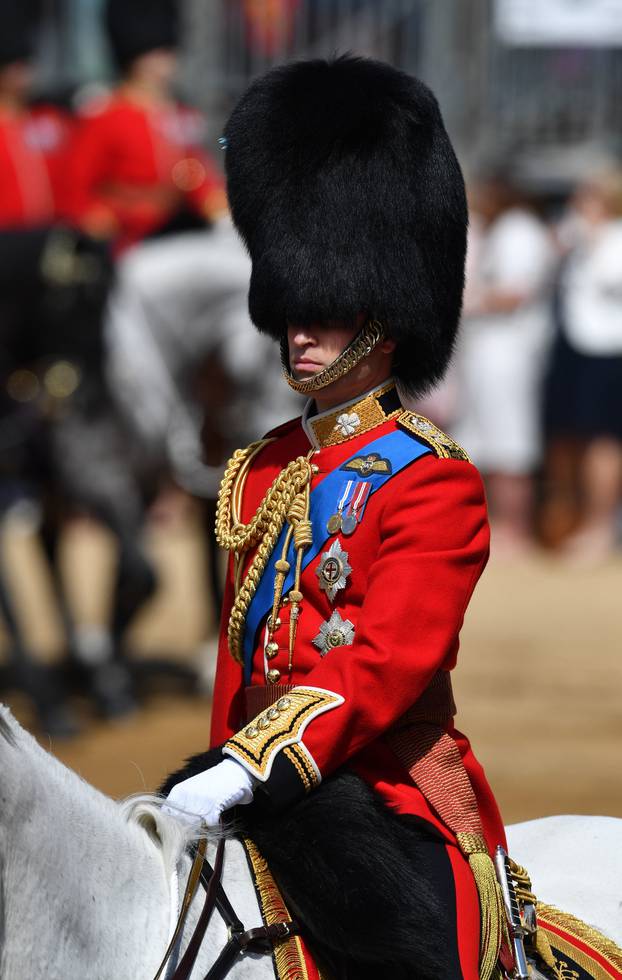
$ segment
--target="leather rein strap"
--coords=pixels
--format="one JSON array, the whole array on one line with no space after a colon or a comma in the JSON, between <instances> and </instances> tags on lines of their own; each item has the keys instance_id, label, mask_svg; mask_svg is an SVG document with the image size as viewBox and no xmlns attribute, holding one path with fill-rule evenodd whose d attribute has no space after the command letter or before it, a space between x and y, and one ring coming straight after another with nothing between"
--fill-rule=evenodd
<instances>
[{"instance_id":1,"label":"leather rein strap","mask_svg":"<svg viewBox=\"0 0 622 980\"><path fill-rule=\"evenodd\" d=\"M246 951L270 953L274 942L281 941L296 933L299 929L291 919L270 925L246 930L234 910L222 886L221 881L224 857L225 838L221 837L218 844L213 869L206 857L207 842L204 838L199 842L182 901L181 912L172 938L154 980L159 980L179 940L200 880L206 891L204 904L191 939L181 960L168 980L189 980L209 924L214 908L218 909L228 929L229 939L203 980L220 980L225 977L238 955Z\"/></svg>"}]
</instances>

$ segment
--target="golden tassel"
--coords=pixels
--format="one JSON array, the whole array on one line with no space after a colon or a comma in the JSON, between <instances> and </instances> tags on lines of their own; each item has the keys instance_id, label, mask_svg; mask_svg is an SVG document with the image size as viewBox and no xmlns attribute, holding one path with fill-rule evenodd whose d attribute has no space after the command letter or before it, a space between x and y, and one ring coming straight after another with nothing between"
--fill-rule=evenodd
<instances>
[{"instance_id":1,"label":"golden tassel","mask_svg":"<svg viewBox=\"0 0 622 980\"><path fill-rule=\"evenodd\" d=\"M479 898L481 917L480 950L480 961L479 966L480 980L494 980L498 974L498 961L502 938L505 915L503 901L494 866L483 837L477 834L463 832L457 834L457 842L462 852L468 859L475 881Z\"/></svg>"},{"instance_id":2,"label":"golden tassel","mask_svg":"<svg viewBox=\"0 0 622 980\"><path fill-rule=\"evenodd\" d=\"M538 954L547 967L553 970L557 969L557 961L552 951L549 940L545 932L542 928L538 927L536 931L535 940L535 947Z\"/></svg>"},{"instance_id":3,"label":"golden tassel","mask_svg":"<svg viewBox=\"0 0 622 980\"><path fill-rule=\"evenodd\" d=\"M294 650L299 616L301 611L300 607L304 597L300 589L300 583L302 571L302 562L304 551L313 544L313 531L312 524L309 518L310 508L310 488L307 484L302 494L296 497L287 516L293 529L294 543L296 551L296 563L294 584L289 593L290 607L290 618L288 671L291 676L293 666Z\"/></svg>"}]
</instances>

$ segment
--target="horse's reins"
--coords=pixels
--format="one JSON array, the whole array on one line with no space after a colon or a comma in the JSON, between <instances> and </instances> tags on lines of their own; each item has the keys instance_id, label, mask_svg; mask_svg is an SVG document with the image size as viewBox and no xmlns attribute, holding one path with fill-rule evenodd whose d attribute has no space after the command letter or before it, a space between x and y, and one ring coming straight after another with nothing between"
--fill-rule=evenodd
<instances>
[{"instance_id":1,"label":"horse's reins","mask_svg":"<svg viewBox=\"0 0 622 980\"><path fill-rule=\"evenodd\" d=\"M183 956L168 980L189 980L213 912L217 908L228 929L229 939L203 980L221 980L227 973L238 955L247 951L270 952L274 942L285 939L299 930L292 919L247 930L235 912L222 886L221 880L224 857L225 840L222 836L218 843L213 869L206 857L207 843L205 837L199 841L182 900L180 914L174 931L154 980L159 980L179 940L199 884L203 884L206 892L205 901L193 933Z\"/></svg>"}]
</instances>

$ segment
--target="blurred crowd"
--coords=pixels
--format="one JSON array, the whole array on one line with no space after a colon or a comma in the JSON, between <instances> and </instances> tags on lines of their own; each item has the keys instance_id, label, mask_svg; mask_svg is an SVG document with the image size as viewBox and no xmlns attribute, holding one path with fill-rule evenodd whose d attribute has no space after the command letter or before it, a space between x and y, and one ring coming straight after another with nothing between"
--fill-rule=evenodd
<instances>
[{"instance_id":1,"label":"blurred crowd","mask_svg":"<svg viewBox=\"0 0 622 980\"><path fill-rule=\"evenodd\" d=\"M145 523L174 486L197 502L206 539L207 576L217 605L221 580L211 539L217 489L223 464L231 451L295 412L289 396L275 385L280 369L269 342L254 332L246 309L250 263L228 217L221 166L204 148L205 122L200 113L176 99L174 85L177 63L178 13L173 0L110 0L104 7L105 27L120 79L115 87L98 96L74 97L71 106L32 99L34 27L31 4L1 3L0 76L0 619L10 643L4 685L18 684L32 694L46 729L64 733L74 727L63 695L68 684L88 692L98 710L109 718L127 713L135 706L138 667L127 654L124 639L135 616L159 587L153 564L142 543ZM43 668L28 646L8 581L1 535L11 515L27 501L36 506L38 535L46 557L66 635L67 660L62 673ZM82 628L69 605L57 555L63 531L76 514L87 514L105 526L115 539L118 559L108 623ZM185 675L175 662L159 662L157 670Z\"/></svg>"},{"instance_id":2,"label":"blurred crowd","mask_svg":"<svg viewBox=\"0 0 622 980\"><path fill-rule=\"evenodd\" d=\"M76 730L66 691L85 692L101 715L115 717L134 709L140 677L125 643L129 626L159 586L152 561L143 544L143 529L172 491L195 501L205 538L206 576L217 608L221 578L211 538L220 470L229 453L296 412L298 405L279 381L279 358L249 322L246 299L251 265L230 223L220 161L205 150L205 119L174 95L179 27L174 0L141 0L109 0L104 6L105 27L118 72L118 83L103 93L75 93L70 103L34 98L33 36L37 21L29 0L2 0L0 46L0 625L7 651L0 687L19 686L32 697L44 729L64 735ZM507 166L470 182L471 223L463 329L452 372L443 387L420 407L464 444L485 477L493 526L493 549L511 557L542 544L569 561L599 561L616 549L622 478L622 176L614 169L591 176L553 202L526 194ZM63 669L44 668L28 645L8 581L3 537L9 519L26 501L36 509L36 526L67 640ZM87 514L113 534L118 557L109 618L96 629L76 622L57 558L63 533L76 514ZM156 665L194 690L198 677L172 660Z\"/></svg>"},{"instance_id":3,"label":"blurred crowd","mask_svg":"<svg viewBox=\"0 0 622 980\"><path fill-rule=\"evenodd\" d=\"M493 529L493 551L511 557L541 544L556 550L563 560L584 565L608 558L617 548L622 487L622 172L613 165L578 182L560 202L535 197L510 178L511 167L481 177L470 185L470 233L461 339L443 408L448 426L467 448L485 478Z\"/></svg>"}]
</instances>

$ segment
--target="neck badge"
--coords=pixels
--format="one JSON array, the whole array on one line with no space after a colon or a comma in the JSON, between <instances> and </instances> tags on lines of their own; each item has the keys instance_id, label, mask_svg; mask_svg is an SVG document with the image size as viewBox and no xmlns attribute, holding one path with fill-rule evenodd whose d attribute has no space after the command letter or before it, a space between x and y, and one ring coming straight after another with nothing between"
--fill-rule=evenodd
<instances>
[{"instance_id":1,"label":"neck badge","mask_svg":"<svg viewBox=\"0 0 622 980\"><path fill-rule=\"evenodd\" d=\"M339 539L336 539L331 545L328 551L322 553L321 560L316 570L320 588L325 591L330 601L333 602L337 593L346 587L348 577L352 570L348 560L348 553L342 549Z\"/></svg>"},{"instance_id":2,"label":"neck badge","mask_svg":"<svg viewBox=\"0 0 622 980\"><path fill-rule=\"evenodd\" d=\"M338 430L343 437L352 436L361 423L361 420L357 412L351 413L342 413L337 419L333 430Z\"/></svg>"},{"instance_id":3,"label":"neck badge","mask_svg":"<svg viewBox=\"0 0 622 980\"><path fill-rule=\"evenodd\" d=\"M314 638L313 643L320 651L322 656L326 655L330 650L337 647L351 645L354 640L354 625L349 620L345 620L340 616L339 612L335 610L332 614L329 620L322 623L318 635Z\"/></svg>"}]
</instances>

